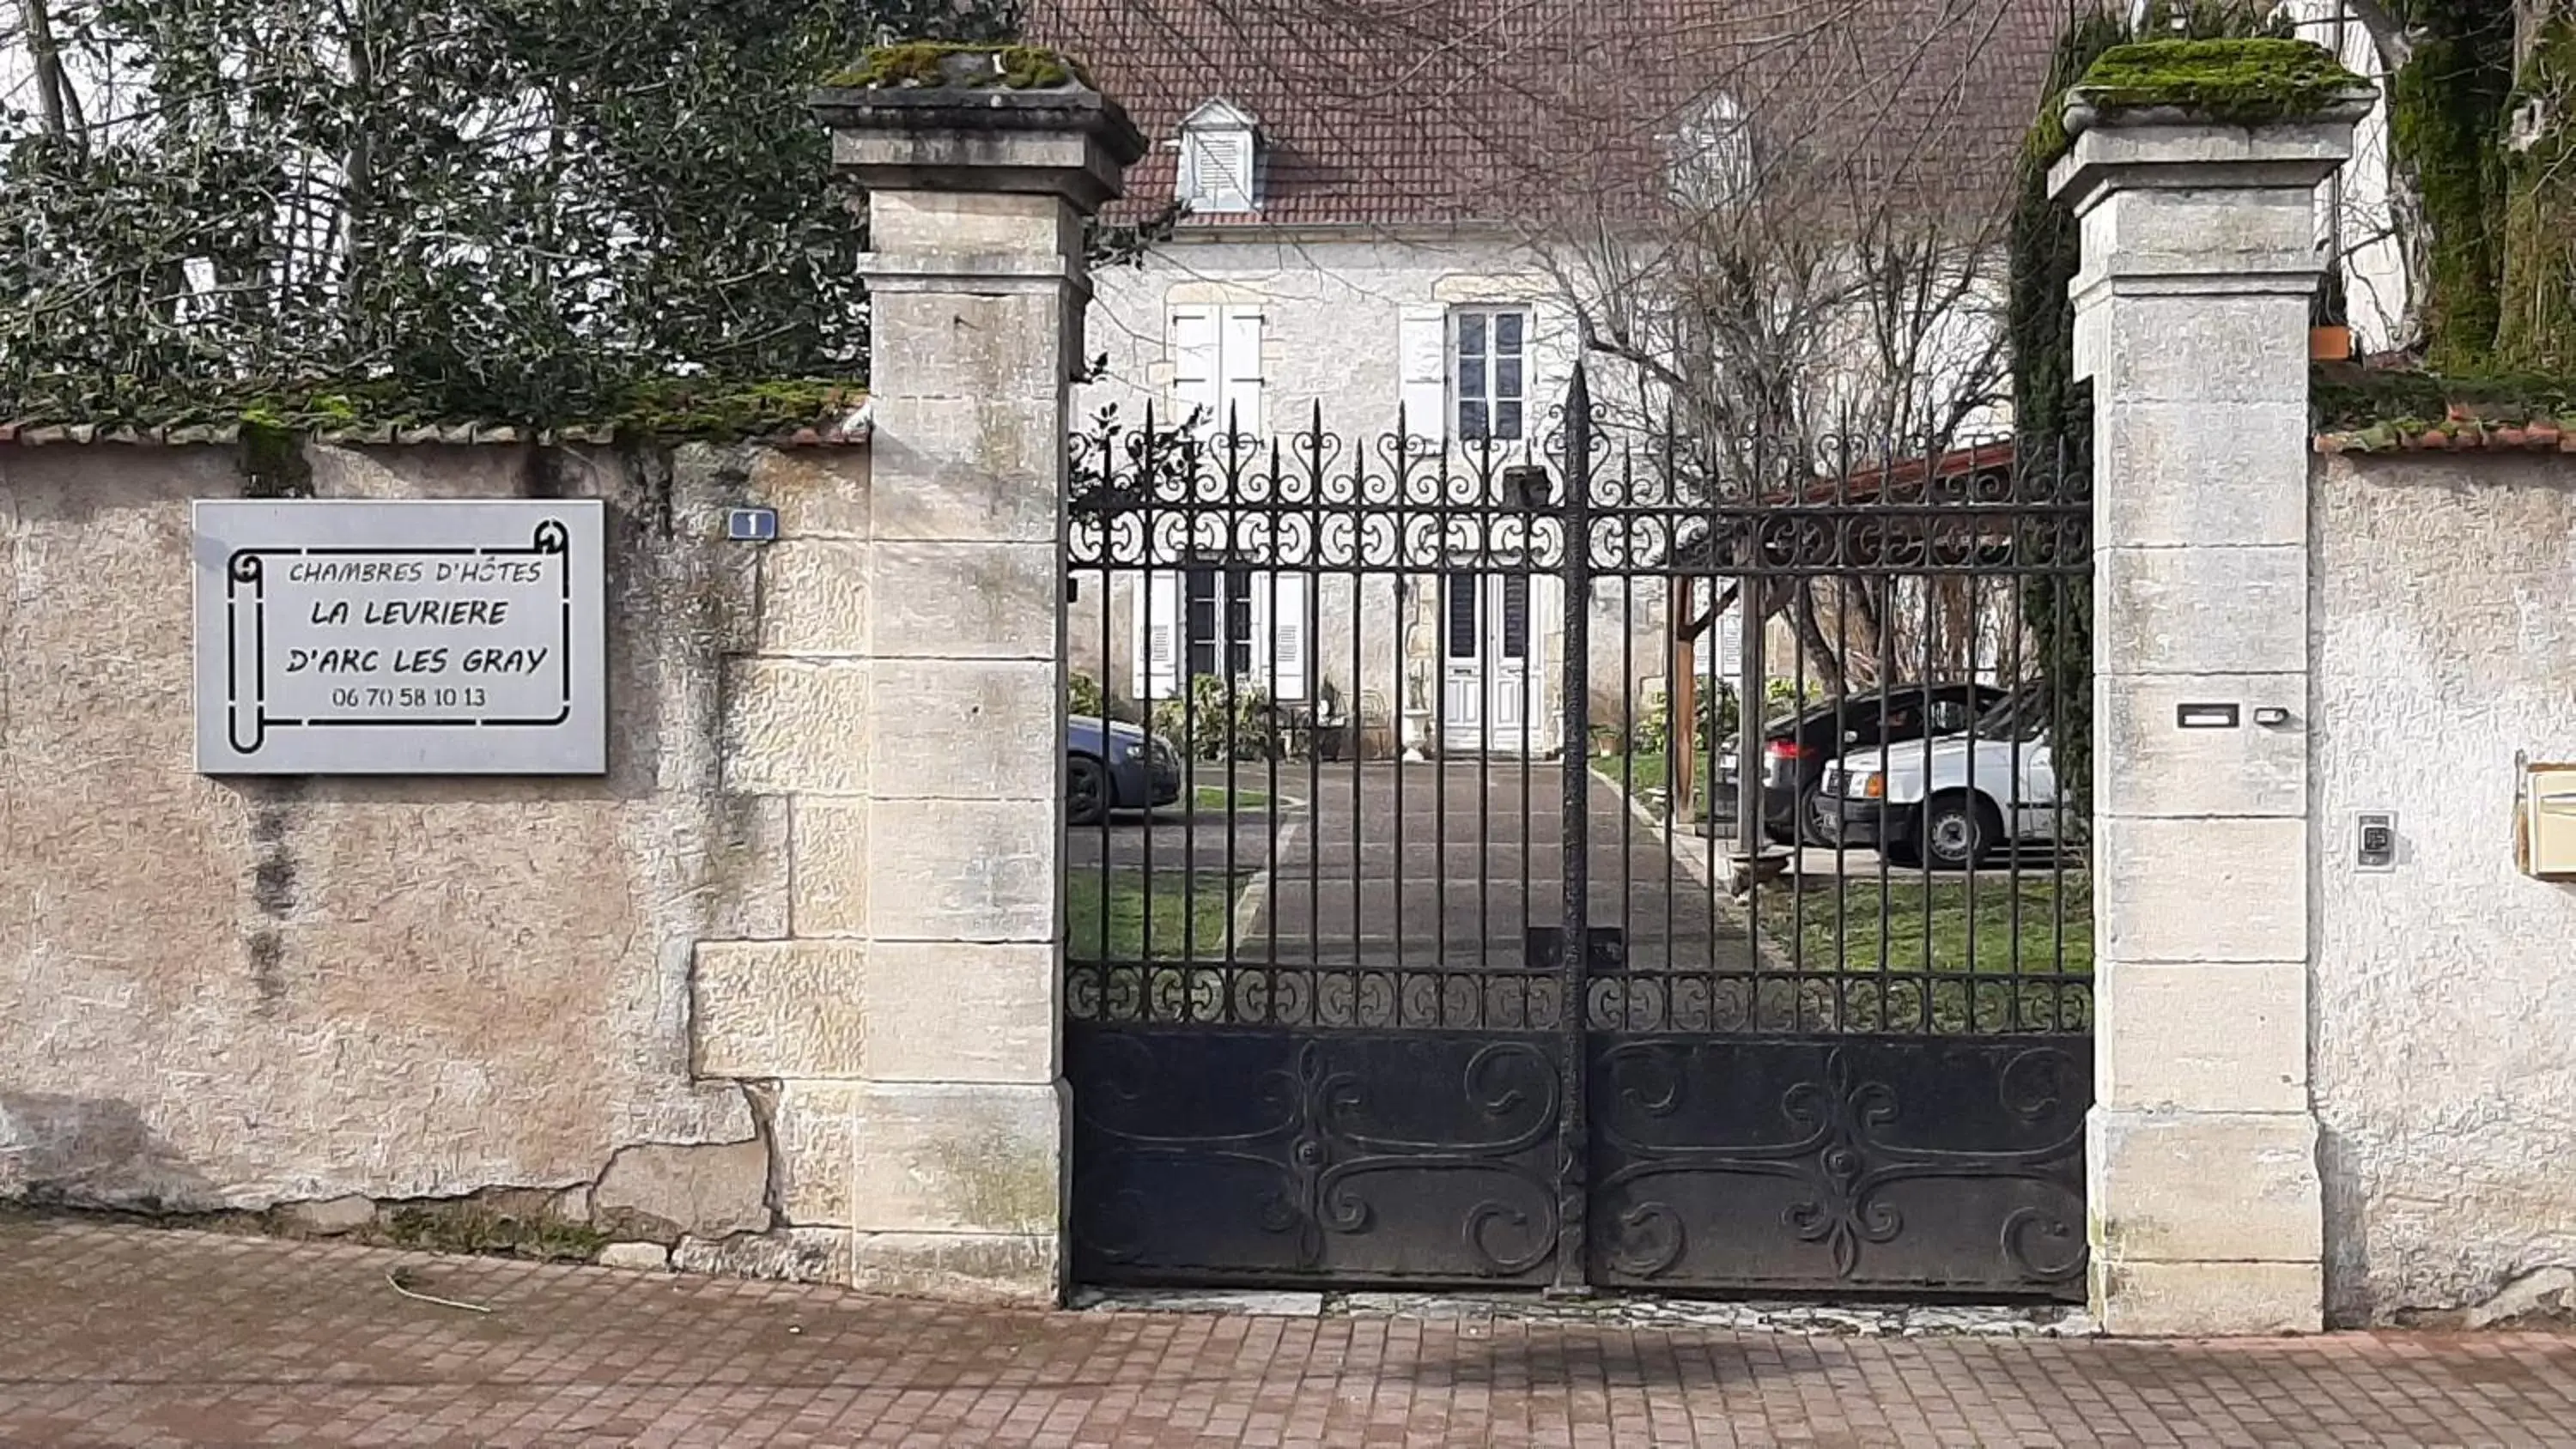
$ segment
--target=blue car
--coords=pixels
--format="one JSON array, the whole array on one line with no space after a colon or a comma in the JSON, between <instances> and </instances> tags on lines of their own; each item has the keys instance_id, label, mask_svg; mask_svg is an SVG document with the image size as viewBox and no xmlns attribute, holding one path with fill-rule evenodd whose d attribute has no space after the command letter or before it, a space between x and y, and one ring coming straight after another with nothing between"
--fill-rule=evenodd
<instances>
[{"instance_id":1,"label":"blue car","mask_svg":"<svg viewBox=\"0 0 2576 1449\"><path fill-rule=\"evenodd\" d=\"M1070 716L1067 729L1067 819L1074 826L1098 825L1113 810L1145 810L1177 802L1183 786L1178 754L1165 741L1150 738L1142 727L1126 722L1106 722L1099 717Z\"/></svg>"}]
</instances>

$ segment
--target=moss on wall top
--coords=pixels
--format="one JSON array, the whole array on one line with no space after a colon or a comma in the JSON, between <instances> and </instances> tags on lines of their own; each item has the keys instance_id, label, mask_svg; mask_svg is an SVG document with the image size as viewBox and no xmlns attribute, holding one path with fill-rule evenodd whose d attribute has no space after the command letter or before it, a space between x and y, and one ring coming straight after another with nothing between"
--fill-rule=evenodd
<instances>
[{"instance_id":1,"label":"moss on wall top","mask_svg":"<svg viewBox=\"0 0 2576 1449\"><path fill-rule=\"evenodd\" d=\"M738 381L674 378L638 385L581 416L554 418L466 418L424 404L387 382L238 383L227 387L114 393L38 390L0 401L0 439L47 430L70 430L78 437L130 435L139 439L191 440L228 437L246 430L266 434L311 434L360 441L515 441L548 436L600 440L623 436L676 440L739 441L810 433L835 441L866 399L862 384L829 378Z\"/></svg>"},{"instance_id":2,"label":"moss on wall top","mask_svg":"<svg viewBox=\"0 0 2576 1449\"><path fill-rule=\"evenodd\" d=\"M2336 451L2497 446L2576 447L2576 378L2533 375L2460 376L2334 363L2312 369L2311 404L2315 431L2334 442Z\"/></svg>"},{"instance_id":3,"label":"moss on wall top","mask_svg":"<svg viewBox=\"0 0 2576 1449\"><path fill-rule=\"evenodd\" d=\"M824 85L843 88L992 89L1028 90L1092 84L1080 64L1052 49L1032 45L916 41L876 47L865 53L858 63L826 78Z\"/></svg>"},{"instance_id":4,"label":"moss on wall top","mask_svg":"<svg viewBox=\"0 0 2576 1449\"><path fill-rule=\"evenodd\" d=\"M2301 40L2271 38L2154 40L2118 45L2100 55L2072 90L2077 100L2101 113L2172 107L2224 123L2248 125L2320 114L2369 86L2320 46Z\"/></svg>"}]
</instances>

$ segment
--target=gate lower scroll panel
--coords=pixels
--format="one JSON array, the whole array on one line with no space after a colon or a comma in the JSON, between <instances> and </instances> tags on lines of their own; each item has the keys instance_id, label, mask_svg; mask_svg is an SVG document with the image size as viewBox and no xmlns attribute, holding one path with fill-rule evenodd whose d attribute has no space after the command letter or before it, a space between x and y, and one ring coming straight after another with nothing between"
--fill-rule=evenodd
<instances>
[{"instance_id":1,"label":"gate lower scroll panel","mask_svg":"<svg viewBox=\"0 0 2576 1449\"><path fill-rule=\"evenodd\" d=\"M1549 1281L1558 1244L1559 1083L1563 1054L1552 1036L1259 1030L1077 1021L1068 1027L1067 1056L1075 1103L1072 1234L1076 1272L1084 1281L1116 1284L1535 1286Z\"/></svg>"},{"instance_id":2,"label":"gate lower scroll panel","mask_svg":"<svg viewBox=\"0 0 2576 1449\"><path fill-rule=\"evenodd\" d=\"M1639 1288L1705 1287L1806 1292L2080 1296L2086 1262L2083 1149L2091 1070L2090 1040L2080 1037L1934 1038L1777 1038L1599 1035L1592 1044L1592 1281Z\"/></svg>"}]
</instances>

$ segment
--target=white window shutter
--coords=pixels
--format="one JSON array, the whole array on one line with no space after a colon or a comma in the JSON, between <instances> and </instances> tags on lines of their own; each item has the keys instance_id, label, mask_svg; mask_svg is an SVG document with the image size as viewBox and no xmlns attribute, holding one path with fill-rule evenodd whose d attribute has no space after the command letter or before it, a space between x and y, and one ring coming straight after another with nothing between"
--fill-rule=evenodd
<instances>
[{"instance_id":1,"label":"white window shutter","mask_svg":"<svg viewBox=\"0 0 2576 1449\"><path fill-rule=\"evenodd\" d=\"M1528 435L1536 437L1547 432L1542 421L1556 415L1570 386L1579 343L1578 323L1570 307L1557 300L1539 302L1532 310L1525 393L1527 401Z\"/></svg>"},{"instance_id":2,"label":"white window shutter","mask_svg":"<svg viewBox=\"0 0 2576 1449\"><path fill-rule=\"evenodd\" d=\"M1173 366L1173 425L1185 424L1195 412L1199 414L1202 427L1211 432L1222 426L1220 321L1214 308L1176 309L1171 316Z\"/></svg>"},{"instance_id":3,"label":"white window shutter","mask_svg":"<svg viewBox=\"0 0 2576 1449\"><path fill-rule=\"evenodd\" d=\"M1254 160L1252 134L1243 130L1229 130L1214 137L1216 144L1213 149L1219 168L1218 202L1228 210L1245 211L1252 209Z\"/></svg>"},{"instance_id":4,"label":"white window shutter","mask_svg":"<svg viewBox=\"0 0 2576 1449\"><path fill-rule=\"evenodd\" d=\"M1199 210L1218 214L1252 210L1254 155L1252 132L1233 126L1193 126L1184 130L1181 188L1183 197Z\"/></svg>"},{"instance_id":5,"label":"white window shutter","mask_svg":"<svg viewBox=\"0 0 2576 1449\"><path fill-rule=\"evenodd\" d=\"M1206 131L1185 125L1181 134L1181 153L1178 168L1177 189L1178 199L1195 207L1204 206L1210 176L1210 166L1207 159L1208 139Z\"/></svg>"},{"instance_id":6,"label":"white window shutter","mask_svg":"<svg viewBox=\"0 0 2576 1449\"><path fill-rule=\"evenodd\" d=\"M1270 612L1269 629L1271 671L1270 692L1274 699L1303 701L1311 695L1308 576L1296 573L1271 574L1263 591Z\"/></svg>"},{"instance_id":7,"label":"white window shutter","mask_svg":"<svg viewBox=\"0 0 2576 1449\"><path fill-rule=\"evenodd\" d=\"M1399 319L1399 352L1405 428L1410 439L1440 442L1448 433L1447 402L1448 338L1446 309L1434 306L1404 308Z\"/></svg>"},{"instance_id":8,"label":"white window shutter","mask_svg":"<svg viewBox=\"0 0 2576 1449\"><path fill-rule=\"evenodd\" d=\"M1146 574L1135 613L1133 685L1136 698L1145 701L1174 697L1178 692L1178 667L1182 621L1178 572L1166 570Z\"/></svg>"},{"instance_id":9,"label":"white window shutter","mask_svg":"<svg viewBox=\"0 0 2576 1449\"><path fill-rule=\"evenodd\" d=\"M1219 365L1219 411L1213 422L1220 433L1228 428L1255 440L1267 434L1263 411L1262 341L1264 317L1257 309L1223 308Z\"/></svg>"}]
</instances>

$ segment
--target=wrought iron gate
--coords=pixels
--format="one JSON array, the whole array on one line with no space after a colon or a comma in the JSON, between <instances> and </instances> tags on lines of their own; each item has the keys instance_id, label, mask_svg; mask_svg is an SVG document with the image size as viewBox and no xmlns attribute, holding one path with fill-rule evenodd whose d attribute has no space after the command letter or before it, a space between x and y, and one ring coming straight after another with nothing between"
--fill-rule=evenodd
<instances>
[{"instance_id":1,"label":"wrought iron gate","mask_svg":"<svg viewBox=\"0 0 2576 1449\"><path fill-rule=\"evenodd\" d=\"M1840 443L1739 447L1599 427L1583 377L1531 438L1340 437L1320 417L1279 438L1107 416L1080 438L1067 541L1075 725L1068 755L1066 1062L1074 1093L1073 1254L1085 1281L1181 1284L1428 1284L2079 1297L2085 1258L2081 1151L2090 1092L2090 909L2081 800L2087 504L2080 471L2000 445L1894 454ZM1722 670L1712 656L1728 613L1758 618ZM1741 852L1745 819L1789 843Z\"/></svg>"}]
</instances>

